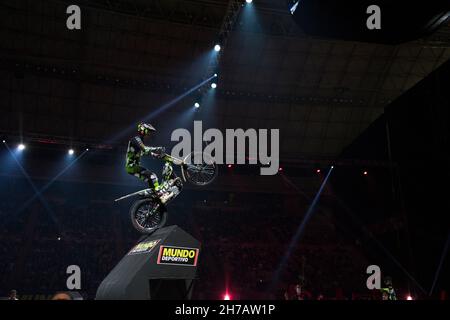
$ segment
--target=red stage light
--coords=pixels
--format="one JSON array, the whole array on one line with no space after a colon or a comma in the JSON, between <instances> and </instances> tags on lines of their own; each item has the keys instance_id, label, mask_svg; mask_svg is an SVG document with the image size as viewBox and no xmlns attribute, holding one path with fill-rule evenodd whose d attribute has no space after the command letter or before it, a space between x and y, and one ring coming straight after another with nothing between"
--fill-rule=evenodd
<instances>
[{"instance_id":1,"label":"red stage light","mask_svg":"<svg viewBox=\"0 0 450 320\"><path fill-rule=\"evenodd\" d=\"M319 173L322 171L319 169L317 169L316 172Z\"/></svg>"},{"instance_id":2,"label":"red stage light","mask_svg":"<svg viewBox=\"0 0 450 320\"><path fill-rule=\"evenodd\" d=\"M227 293L226 293L223 298L223 300L231 300L231 296Z\"/></svg>"},{"instance_id":3,"label":"red stage light","mask_svg":"<svg viewBox=\"0 0 450 320\"><path fill-rule=\"evenodd\" d=\"M366 175L369 173L366 171L364 171L363 174Z\"/></svg>"}]
</instances>

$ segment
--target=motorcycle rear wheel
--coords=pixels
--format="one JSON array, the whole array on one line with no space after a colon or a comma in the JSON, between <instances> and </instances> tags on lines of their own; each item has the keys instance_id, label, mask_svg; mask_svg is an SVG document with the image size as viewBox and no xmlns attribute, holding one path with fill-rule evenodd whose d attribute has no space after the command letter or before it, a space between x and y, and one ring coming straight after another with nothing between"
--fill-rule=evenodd
<instances>
[{"instance_id":1,"label":"motorcycle rear wheel","mask_svg":"<svg viewBox=\"0 0 450 320\"><path fill-rule=\"evenodd\" d=\"M167 212L164 206L160 203L158 199L151 197L138 200L133 203L130 209L130 215L132 224L134 228L138 231L143 234L149 234L164 226L167 220Z\"/></svg>"}]
</instances>

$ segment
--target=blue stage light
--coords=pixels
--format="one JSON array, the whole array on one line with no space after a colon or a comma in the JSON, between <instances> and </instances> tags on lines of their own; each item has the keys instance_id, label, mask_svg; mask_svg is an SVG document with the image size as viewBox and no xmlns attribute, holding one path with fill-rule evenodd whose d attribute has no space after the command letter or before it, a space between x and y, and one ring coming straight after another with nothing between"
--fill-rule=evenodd
<instances>
[{"instance_id":1,"label":"blue stage light","mask_svg":"<svg viewBox=\"0 0 450 320\"><path fill-rule=\"evenodd\" d=\"M111 144L116 141L123 137L127 134L131 134L135 129L137 121L147 121L156 117L160 114L168 109L192 93L196 91L203 86L208 83L213 79L213 75L199 83L182 94L176 97L170 101L161 106L157 108L152 112L144 117L139 117L141 118L135 120L131 125L119 132L114 136L108 140L103 143L107 144Z\"/></svg>"},{"instance_id":2,"label":"blue stage light","mask_svg":"<svg viewBox=\"0 0 450 320\"><path fill-rule=\"evenodd\" d=\"M290 9L291 14L293 15L297 9L299 4L299 1L297 1Z\"/></svg>"},{"instance_id":3,"label":"blue stage light","mask_svg":"<svg viewBox=\"0 0 450 320\"><path fill-rule=\"evenodd\" d=\"M218 44L217 43L214 47L214 49L217 53L218 52L221 50L221 46Z\"/></svg>"}]
</instances>

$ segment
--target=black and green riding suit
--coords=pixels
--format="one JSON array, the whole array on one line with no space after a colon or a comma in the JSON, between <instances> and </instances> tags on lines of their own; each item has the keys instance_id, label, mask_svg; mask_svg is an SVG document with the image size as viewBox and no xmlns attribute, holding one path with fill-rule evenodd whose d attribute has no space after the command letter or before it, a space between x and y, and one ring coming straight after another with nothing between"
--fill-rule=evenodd
<instances>
[{"instance_id":1,"label":"black and green riding suit","mask_svg":"<svg viewBox=\"0 0 450 320\"><path fill-rule=\"evenodd\" d=\"M160 158L164 152L164 148L160 147L149 147L144 144L142 140L141 136L137 135L130 140L128 144L127 152L126 157L126 165L125 165L127 173L135 176L148 184L150 188L156 191L160 190L160 186L159 184L157 175L144 167L141 166L140 162L142 155L149 155ZM165 181L176 178L176 176L171 165L166 162L162 173L164 182Z\"/></svg>"},{"instance_id":2,"label":"black and green riding suit","mask_svg":"<svg viewBox=\"0 0 450 320\"><path fill-rule=\"evenodd\" d=\"M151 189L158 190L159 188L159 184L157 175L149 170L141 166L140 162L143 155L150 155L156 157L162 152L163 148L159 147L149 147L144 144L140 135L135 136L129 141L126 156L126 165L125 165L127 173L135 176L141 180L147 183Z\"/></svg>"}]
</instances>

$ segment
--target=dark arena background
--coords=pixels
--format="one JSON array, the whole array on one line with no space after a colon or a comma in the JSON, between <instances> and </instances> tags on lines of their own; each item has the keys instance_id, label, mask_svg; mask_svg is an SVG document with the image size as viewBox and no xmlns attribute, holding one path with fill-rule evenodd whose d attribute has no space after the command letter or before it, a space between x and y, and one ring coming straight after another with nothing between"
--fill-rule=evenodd
<instances>
[{"instance_id":1,"label":"dark arena background","mask_svg":"<svg viewBox=\"0 0 450 320\"><path fill-rule=\"evenodd\" d=\"M150 238L167 231L180 248L198 245L199 253L192 265L173 268L161 264L160 256L149 256L147 263L165 291L159 294L149 277L150 296L119 296L125 299L181 298L168 289L168 274L191 281L184 298L202 300L447 300L450 281L448 250L450 242L449 203L450 37L449 4L445 1L427 1L418 5L405 1L394 1L164 0L0 0L0 180L0 298L26 300L111 298L112 275L133 275L133 260L146 255L134 252L145 237L133 227L129 211L134 199L115 202L115 198L146 188L146 184L125 171L128 141L136 134L139 120L152 124L157 130L144 144L165 147L168 153L177 143L171 140L172 131L183 127L194 135L194 121L202 121L203 132L212 127L225 134L227 129L279 129L279 160L276 175L261 175L262 161L252 162L247 144L244 164L236 164L237 150L226 151L214 182L202 187L186 183L181 193L167 205L167 224ZM161 177L162 160L144 156L141 163ZM365 11L372 4L381 9L381 29L369 29L371 13L376 25L377 11ZM173 240L160 240L166 246L174 245Z\"/></svg>"}]
</instances>

